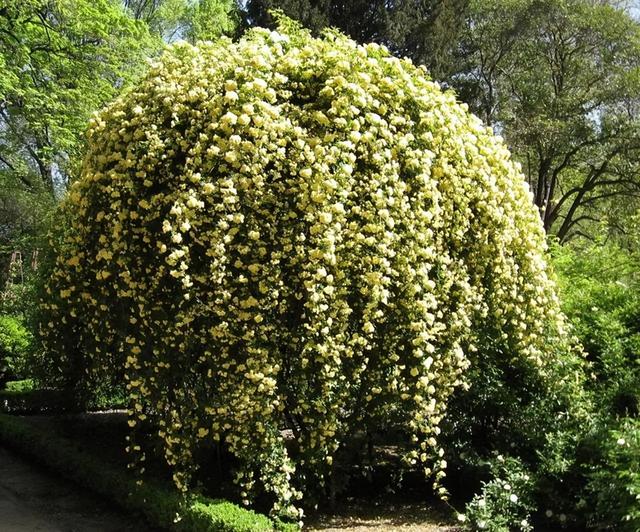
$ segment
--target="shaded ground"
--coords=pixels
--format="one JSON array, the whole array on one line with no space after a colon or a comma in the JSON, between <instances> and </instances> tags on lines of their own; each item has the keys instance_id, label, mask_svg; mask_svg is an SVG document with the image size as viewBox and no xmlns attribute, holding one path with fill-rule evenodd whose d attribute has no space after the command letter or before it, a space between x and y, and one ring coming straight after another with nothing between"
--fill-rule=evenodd
<instances>
[{"instance_id":1,"label":"shaded ground","mask_svg":"<svg viewBox=\"0 0 640 532\"><path fill-rule=\"evenodd\" d=\"M364 532L368 531L385 532L455 532L459 530L453 523L450 511L435 500L424 502L409 492L386 497L380 494L356 498L347 495L338 501L336 510L332 513L322 512L305 518L305 530L332 532ZM75 415L49 416L28 416L24 419L40 429L71 439L81 449L101 458L112 465L118 464L124 467L127 460L123 450L125 436L127 432L125 412L113 411L109 412ZM83 521L63 520L63 525L56 528L16 528L16 532L24 532L28 530L77 531L93 532L98 530L107 532L148 531L141 523L133 524L121 515L115 515L112 520L98 518L97 525L91 525L86 514ZM0 490L4 484L2 459L0 455ZM12 531L3 527L2 508L0 505L0 532ZM55 500L50 502L49 511L57 504ZM61 501L65 504L70 502L63 497ZM84 502L80 507L89 507ZM216 496L225 496L219 492ZM38 504L44 504L42 499ZM50 499L45 495L44 500Z\"/></svg>"},{"instance_id":2,"label":"shaded ground","mask_svg":"<svg viewBox=\"0 0 640 532\"><path fill-rule=\"evenodd\" d=\"M397 531L406 532L458 532L458 528L451 525L451 517L444 514L444 510L439 509L414 502L401 503L357 501L349 498L342 503L334 515L311 516L304 530L316 531L335 532Z\"/></svg>"},{"instance_id":3,"label":"shaded ground","mask_svg":"<svg viewBox=\"0 0 640 532\"><path fill-rule=\"evenodd\" d=\"M0 531L8 532L151 532L150 528L142 521L117 509L73 484L62 480L26 462L15 454L0 446Z\"/></svg>"}]
</instances>

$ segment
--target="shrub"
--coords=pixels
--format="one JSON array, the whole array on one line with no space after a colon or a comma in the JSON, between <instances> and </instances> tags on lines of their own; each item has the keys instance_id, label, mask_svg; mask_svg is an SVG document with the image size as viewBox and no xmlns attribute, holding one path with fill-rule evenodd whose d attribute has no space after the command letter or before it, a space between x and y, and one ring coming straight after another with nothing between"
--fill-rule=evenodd
<instances>
[{"instance_id":1,"label":"shrub","mask_svg":"<svg viewBox=\"0 0 640 532\"><path fill-rule=\"evenodd\" d=\"M22 375L25 371L26 359L32 342L32 338L30 333L23 324L21 319L13 316L0 316L0 388L3 388L5 382Z\"/></svg>"},{"instance_id":2,"label":"shrub","mask_svg":"<svg viewBox=\"0 0 640 532\"><path fill-rule=\"evenodd\" d=\"M533 530L531 519L531 513L535 508L533 500L533 480L530 474L517 460L497 455L487 463L492 477L490 481L484 483L479 494L475 495L471 502L467 504L465 517L468 525L475 530L486 530L490 532L508 532L516 530L525 531Z\"/></svg>"},{"instance_id":3,"label":"shrub","mask_svg":"<svg viewBox=\"0 0 640 532\"><path fill-rule=\"evenodd\" d=\"M563 308L570 320L574 331L585 348L592 376L589 384L600 409L614 416L637 416L640 412L640 364L638 364L640 348L640 278L637 273L639 257L614 245L588 247L584 250L568 248L554 249L554 263L559 275L559 285L562 295Z\"/></svg>"},{"instance_id":4,"label":"shrub","mask_svg":"<svg viewBox=\"0 0 640 532\"><path fill-rule=\"evenodd\" d=\"M579 525L596 529L637 530L640 526L640 460L639 436L640 390L640 280L637 273L638 255L610 244L589 246L583 249L568 247L554 249L554 262L558 275L563 304L574 331L585 347L591 377L586 383L592 406L591 418L574 437L572 475L577 481L568 492L573 492L577 500L575 519ZM563 458L568 461L572 456L567 452ZM567 497L560 494L555 500Z\"/></svg>"},{"instance_id":5,"label":"shrub","mask_svg":"<svg viewBox=\"0 0 640 532\"><path fill-rule=\"evenodd\" d=\"M10 392L19 393L26 393L30 392L34 390L34 383L32 379L23 379L25 380L12 381L6 382L5 387L6 391Z\"/></svg>"},{"instance_id":6,"label":"shrub","mask_svg":"<svg viewBox=\"0 0 640 532\"><path fill-rule=\"evenodd\" d=\"M548 338L559 333L562 321L543 257L544 232L521 173L502 142L417 67L374 44L362 46L332 31L317 39L285 20L279 33L252 29L237 44L227 40L193 46L177 42L154 64L143 82L93 118L81 179L71 189L63 206L71 226L59 244L43 321L45 340L61 375L81 367L77 380L124 379L129 394L132 447L141 463L150 446L139 436L147 429L156 434L179 487L186 490L197 449L206 441L224 442L237 459L240 497L248 502L266 491L277 513L294 517L298 494L328 491L344 448L363 435L394 427L410 442L405 462L440 481L445 473L439 426L452 391L464 383L470 354L489 352L507 364L516 360L532 374L545 374L555 355L547 349ZM287 446L281 428L291 428L294 440ZM492 337L477 335L491 324Z\"/></svg>"},{"instance_id":7,"label":"shrub","mask_svg":"<svg viewBox=\"0 0 640 532\"><path fill-rule=\"evenodd\" d=\"M473 501L466 511L471 524L483 523L487 530L526 530L542 519L548 522L548 511L555 528L559 525L558 518L563 515L563 521L580 520L584 511L577 508L586 480L578 459L579 447L592 425L592 403L584 388L585 375L581 356L574 344L566 342L550 342L549 349L557 350L545 373L536 372L517 361L503 362L497 356L487 356L473 361L468 376L470 388L456 392L452 398L443 425L443 441L452 471L449 487L462 499L473 496ZM508 483L513 485L522 468L527 470L525 482L520 482L517 505L498 498L494 500L502 482L511 477ZM502 456L502 461L496 461L495 455Z\"/></svg>"},{"instance_id":8,"label":"shrub","mask_svg":"<svg viewBox=\"0 0 640 532\"><path fill-rule=\"evenodd\" d=\"M601 431L597 447L599 453L592 456L588 475L586 495L589 501L593 501L594 505L588 505L589 525L595 529L613 529L632 532L640 529L640 419L627 419L613 429Z\"/></svg>"}]
</instances>

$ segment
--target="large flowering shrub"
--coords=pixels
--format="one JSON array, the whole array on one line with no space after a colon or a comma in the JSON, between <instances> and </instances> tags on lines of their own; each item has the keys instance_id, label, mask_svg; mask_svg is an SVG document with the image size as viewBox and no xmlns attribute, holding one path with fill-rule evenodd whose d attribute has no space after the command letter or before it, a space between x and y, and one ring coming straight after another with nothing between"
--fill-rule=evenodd
<instances>
[{"instance_id":1,"label":"large flowering shrub","mask_svg":"<svg viewBox=\"0 0 640 532\"><path fill-rule=\"evenodd\" d=\"M410 61L397 59L376 44L361 46L333 32L318 40L295 28L275 33L256 28L235 44L228 40L194 46L177 42L154 64L140 85L94 116L82 177L72 188L64 205L72 224L59 245L57 263L50 282L44 338L62 369L80 364L88 381L122 372L130 400L131 451L143 465L146 442L135 436L141 425L153 428L178 486L184 489L195 466L194 452L206 442L224 442L239 464L237 480L247 501L259 490L273 494L276 513L291 515L300 490L326 483L336 465L334 458L351 438L384 426L401 427L408 436L407 462L439 480L445 475L438 429L452 390L463 383L469 354L483 345L473 330L479 322L490 323L509 347L509 356L545 371L545 330L559 326L557 304L543 258L544 234L525 182L502 142ZM288 445L281 431L286 426L294 436Z\"/></svg>"}]
</instances>

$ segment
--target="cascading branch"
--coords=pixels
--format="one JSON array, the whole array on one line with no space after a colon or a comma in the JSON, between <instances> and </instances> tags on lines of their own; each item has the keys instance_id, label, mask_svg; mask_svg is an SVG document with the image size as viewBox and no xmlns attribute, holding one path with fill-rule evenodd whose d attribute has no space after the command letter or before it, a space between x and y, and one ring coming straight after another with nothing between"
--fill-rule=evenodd
<instances>
[{"instance_id":1,"label":"cascading branch","mask_svg":"<svg viewBox=\"0 0 640 532\"><path fill-rule=\"evenodd\" d=\"M318 40L289 23L279 33L254 28L237 43L174 44L151 67L141 84L93 117L81 179L73 185L63 206L72 224L60 247L50 285L44 327L45 342L62 367L80 359L88 382L123 369L130 402L131 450L141 467L150 442L136 436L142 424L156 435L179 488L186 490L199 446L222 441L239 460L237 479L247 503L261 489L275 496L274 512L294 517L295 502L308 487L322 485L336 466L333 458L357 435L391 426L404 428L413 447L405 459L439 481L445 474L438 434L449 395L463 382L469 354L483 344L475 326L484 322L501 331L512 357L545 369L545 330L562 326L553 287L545 272L543 229L521 173L501 141L410 61L397 59L376 44L361 46L334 32ZM292 428L294 441L286 444L281 429Z\"/></svg>"}]
</instances>

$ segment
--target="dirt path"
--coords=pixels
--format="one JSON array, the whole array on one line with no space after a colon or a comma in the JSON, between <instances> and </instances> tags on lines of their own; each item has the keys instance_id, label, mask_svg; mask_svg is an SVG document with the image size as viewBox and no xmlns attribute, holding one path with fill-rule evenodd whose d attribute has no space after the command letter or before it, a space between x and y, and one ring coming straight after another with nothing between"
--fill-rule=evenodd
<instances>
[{"instance_id":1,"label":"dirt path","mask_svg":"<svg viewBox=\"0 0 640 532\"><path fill-rule=\"evenodd\" d=\"M427 506L414 502L379 503L371 502L367 503L351 501L347 499L342 504L336 515L311 517L304 530L328 532L452 532L460 532L459 528L451 525L451 517L444 514L443 510L431 505Z\"/></svg>"},{"instance_id":2,"label":"dirt path","mask_svg":"<svg viewBox=\"0 0 640 532\"><path fill-rule=\"evenodd\" d=\"M7 532L152 532L140 519L119 511L91 494L84 492L74 484L62 480L28 463L13 453L0 446L0 531Z\"/></svg>"}]
</instances>

